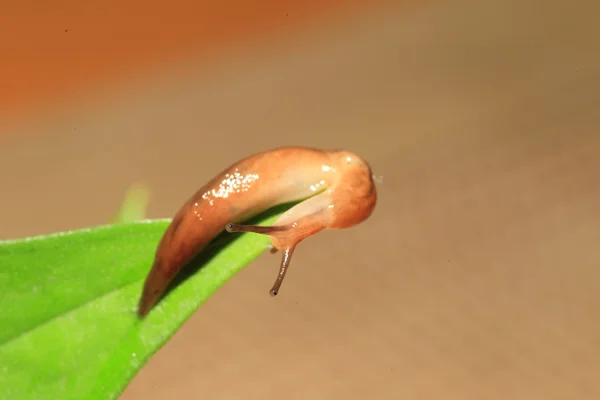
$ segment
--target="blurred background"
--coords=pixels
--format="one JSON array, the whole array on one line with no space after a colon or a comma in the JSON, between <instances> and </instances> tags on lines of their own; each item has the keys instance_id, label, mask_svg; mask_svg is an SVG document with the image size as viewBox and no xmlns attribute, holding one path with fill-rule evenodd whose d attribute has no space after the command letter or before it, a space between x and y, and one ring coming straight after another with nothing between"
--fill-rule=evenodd
<instances>
[{"instance_id":1,"label":"blurred background","mask_svg":"<svg viewBox=\"0 0 600 400\"><path fill-rule=\"evenodd\" d=\"M150 361L124 392L122 399L267 399L600 399L600 157L600 3L520 0L392 1L299 0L147 1L133 0L93 2L62 1L45 3L24 1L3 5L0 21L0 168L2 175L0 240L103 224L110 220L131 183L145 183L151 190L149 217L170 217L185 199L226 165L254 152L288 144L354 150L370 161L378 178L379 204L371 219L352 230L322 233L299 247L280 296L275 301L267 295L280 259L266 253L221 288Z\"/></svg>"}]
</instances>

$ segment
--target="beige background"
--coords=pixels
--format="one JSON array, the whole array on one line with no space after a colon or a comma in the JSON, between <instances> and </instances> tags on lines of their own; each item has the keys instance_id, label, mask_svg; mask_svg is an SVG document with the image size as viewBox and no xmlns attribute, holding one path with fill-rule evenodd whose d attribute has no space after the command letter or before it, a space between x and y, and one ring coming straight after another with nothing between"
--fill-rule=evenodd
<instances>
[{"instance_id":1,"label":"beige background","mask_svg":"<svg viewBox=\"0 0 600 400\"><path fill-rule=\"evenodd\" d=\"M370 220L355 229L320 234L299 247L280 296L273 300L267 293L277 272L279 257L265 254L218 291L153 358L126 390L122 399L267 399L600 399L600 247L600 52L597 2L487 1L423 5L409 12L396 6L320 26L301 37L289 37L234 54L207 69L189 60L153 79L141 80L106 98L91 98L55 116L25 122L14 132L31 138L0 149L0 168L4 171L0 237L14 237L104 223L114 213L128 184L141 180L152 188L151 217L170 216L185 198L225 165L249 153L285 144L348 148L368 157L379 177L380 204Z\"/></svg>"}]
</instances>

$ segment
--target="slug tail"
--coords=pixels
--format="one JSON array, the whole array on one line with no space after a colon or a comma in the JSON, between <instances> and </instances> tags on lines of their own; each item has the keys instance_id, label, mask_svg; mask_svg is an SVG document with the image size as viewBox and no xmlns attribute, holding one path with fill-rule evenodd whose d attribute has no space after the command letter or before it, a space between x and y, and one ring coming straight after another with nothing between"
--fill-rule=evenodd
<instances>
[{"instance_id":1,"label":"slug tail","mask_svg":"<svg viewBox=\"0 0 600 400\"><path fill-rule=\"evenodd\" d=\"M138 314L141 318L145 317L156 304L165 292L169 282L167 278L163 272L164 270L162 263L155 262L145 282L138 306Z\"/></svg>"}]
</instances>

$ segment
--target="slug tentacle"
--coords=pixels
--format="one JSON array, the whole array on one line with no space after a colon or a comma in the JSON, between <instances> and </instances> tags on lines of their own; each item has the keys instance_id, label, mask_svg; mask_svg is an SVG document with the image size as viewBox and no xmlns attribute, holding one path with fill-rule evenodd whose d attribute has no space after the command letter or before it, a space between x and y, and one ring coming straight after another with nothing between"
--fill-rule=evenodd
<instances>
[{"instance_id":1,"label":"slug tentacle","mask_svg":"<svg viewBox=\"0 0 600 400\"><path fill-rule=\"evenodd\" d=\"M280 267L280 271L277 277L275 282L270 291L271 296L276 296L278 293L281 286L289 265L294 251L296 246L292 245L284 250Z\"/></svg>"},{"instance_id":2,"label":"slug tentacle","mask_svg":"<svg viewBox=\"0 0 600 400\"><path fill-rule=\"evenodd\" d=\"M279 273L276 281L270 292L272 296L277 295L291 261L292 256L295 249L298 244L305 239L327 228L327 226L331 218L330 195L328 192L323 192L296 205L286 212L277 220L273 226L264 226L233 224L229 223L226 229L229 233L238 232L244 232L268 235L271 239L273 248L283 250Z\"/></svg>"}]
</instances>

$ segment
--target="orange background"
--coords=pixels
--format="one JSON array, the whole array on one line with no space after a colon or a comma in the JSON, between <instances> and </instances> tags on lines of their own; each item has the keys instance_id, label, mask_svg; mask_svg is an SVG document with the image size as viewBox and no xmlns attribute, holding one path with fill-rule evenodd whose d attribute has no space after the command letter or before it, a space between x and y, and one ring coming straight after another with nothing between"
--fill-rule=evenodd
<instances>
[{"instance_id":1,"label":"orange background","mask_svg":"<svg viewBox=\"0 0 600 400\"><path fill-rule=\"evenodd\" d=\"M5 2L0 13L0 52L2 60L0 66L0 118L14 118L27 110L68 98L83 90L89 90L106 83L124 79L144 67L161 64L186 54L207 55L226 44L246 41L261 35L272 34L307 24L315 19L338 12L346 12L366 3L358 0L258 0L254 1L232 0L209 1L173 0L166 2L150 2L141 0L105 1L93 3L70 0L44 2L30 1Z\"/></svg>"}]
</instances>

